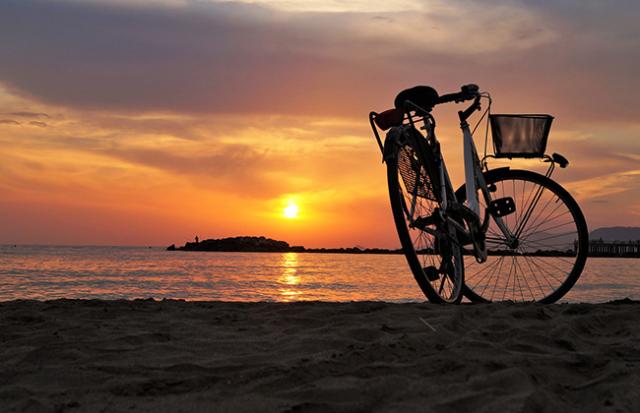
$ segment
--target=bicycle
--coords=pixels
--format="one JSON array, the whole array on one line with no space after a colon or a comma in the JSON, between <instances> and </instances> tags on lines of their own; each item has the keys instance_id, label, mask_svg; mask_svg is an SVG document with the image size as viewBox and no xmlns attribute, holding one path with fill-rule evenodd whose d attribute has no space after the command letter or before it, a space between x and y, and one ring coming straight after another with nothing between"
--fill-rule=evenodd
<instances>
[{"instance_id":1,"label":"bicycle","mask_svg":"<svg viewBox=\"0 0 640 413\"><path fill-rule=\"evenodd\" d=\"M569 193L551 178L556 165L566 169L569 160L559 154L546 155L545 150L553 116L546 115L492 114L490 93L480 91L477 85L470 84L461 87L461 92L440 95L431 87L419 86L399 92L394 102L394 108L380 113L370 112L369 120L387 168L387 178L393 217L405 257L417 283L429 301L437 303L459 303L463 295L473 302L506 301L528 301L552 303L560 299L574 286L585 266L588 248L588 229L580 207ZM436 105L452 102L460 103L473 101L467 108L458 112L463 139L465 183L454 191L435 133L436 122L431 112ZM509 166L490 169L487 161L492 158L537 158L550 164L545 174L523 169L513 169ZM484 119L486 123L485 155L480 160L472 135ZM476 112L480 111L483 98L489 103L472 131L467 120ZM494 152L487 155L487 145L489 125L492 133ZM383 145L378 129L387 132Z\"/></svg>"}]
</instances>

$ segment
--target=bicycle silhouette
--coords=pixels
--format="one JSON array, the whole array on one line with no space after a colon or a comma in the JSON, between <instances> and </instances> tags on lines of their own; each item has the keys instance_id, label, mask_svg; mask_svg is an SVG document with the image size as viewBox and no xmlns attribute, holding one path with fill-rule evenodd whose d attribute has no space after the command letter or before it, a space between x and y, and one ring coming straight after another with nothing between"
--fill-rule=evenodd
<instances>
[{"instance_id":1,"label":"bicycle silhouette","mask_svg":"<svg viewBox=\"0 0 640 413\"><path fill-rule=\"evenodd\" d=\"M380 113L370 112L370 122L387 167L387 177L392 211L401 244L410 268L419 286L430 301L438 303L459 303L463 295L472 301L482 302L507 300L552 303L564 296L577 281L585 265L588 248L588 231L584 217L577 203L567 191L550 178L557 164L564 169L569 163L560 154L545 155L546 144L553 117L549 115L490 114L491 100L489 93L480 91L477 85L470 84L462 87L460 92L440 96L432 87L418 86L402 91L395 99L395 108ZM465 184L454 191L435 133L436 122L431 112L436 105L451 102L459 103L472 100L471 106L458 112L464 147ZM480 108L482 99L488 100L488 106L476 124L475 131L487 114L487 130L491 126L494 154L486 155L479 159L468 120ZM538 158L550 164L544 175L531 171L504 167L488 169L487 158ZM383 145L377 128L388 131Z\"/></svg>"}]
</instances>

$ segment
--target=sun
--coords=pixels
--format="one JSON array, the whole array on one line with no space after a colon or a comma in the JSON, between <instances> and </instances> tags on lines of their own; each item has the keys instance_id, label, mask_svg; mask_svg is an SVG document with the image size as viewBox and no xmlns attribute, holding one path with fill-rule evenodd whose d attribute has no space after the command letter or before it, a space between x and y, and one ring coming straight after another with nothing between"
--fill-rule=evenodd
<instances>
[{"instance_id":1,"label":"sun","mask_svg":"<svg viewBox=\"0 0 640 413\"><path fill-rule=\"evenodd\" d=\"M292 203L285 207L283 213L285 218L293 219L298 217L299 207L295 204Z\"/></svg>"}]
</instances>

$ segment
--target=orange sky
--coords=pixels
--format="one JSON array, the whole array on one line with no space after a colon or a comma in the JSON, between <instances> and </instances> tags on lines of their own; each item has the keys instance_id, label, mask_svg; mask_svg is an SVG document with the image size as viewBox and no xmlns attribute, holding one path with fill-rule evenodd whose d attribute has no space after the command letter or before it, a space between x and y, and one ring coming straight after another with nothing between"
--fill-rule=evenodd
<instances>
[{"instance_id":1,"label":"orange sky","mask_svg":"<svg viewBox=\"0 0 640 413\"><path fill-rule=\"evenodd\" d=\"M494 96L494 112L552 113L556 118L547 150L564 153L572 165L554 175L581 203L591 228L612 225L640 225L640 134L637 69L640 58L640 33L633 19L640 7L630 3L612 7L582 2L488 2L478 6L462 1L335 2L323 1L192 2L185 0L131 3L98 1L25 1L0 4L0 236L0 243L159 245L180 244L197 234L202 238L241 235L263 235L310 247L398 246L388 203L385 170L367 124L367 112L389 108L397 91L416 84L430 84L443 93L454 91L463 83L475 82ZM452 105L435 110L448 165L456 184L461 183L461 148L454 116L457 107ZM282 210L291 203L299 205L298 219L285 219Z\"/></svg>"}]
</instances>

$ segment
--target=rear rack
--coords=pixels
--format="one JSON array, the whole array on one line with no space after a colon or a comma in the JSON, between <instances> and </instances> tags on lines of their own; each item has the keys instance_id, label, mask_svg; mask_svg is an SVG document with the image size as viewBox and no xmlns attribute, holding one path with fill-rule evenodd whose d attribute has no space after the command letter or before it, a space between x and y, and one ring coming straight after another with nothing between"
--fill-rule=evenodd
<instances>
[{"instance_id":1,"label":"rear rack","mask_svg":"<svg viewBox=\"0 0 640 413\"><path fill-rule=\"evenodd\" d=\"M377 128L375 124L375 118L380 114L378 113L373 111L369 113L369 118L370 124L379 147L382 154L384 154L384 146L378 132Z\"/></svg>"},{"instance_id":2,"label":"rear rack","mask_svg":"<svg viewBox=\"0 0 640 413\"><path fill-rule=\"evenodd\" d=\"M421 129L424 130L427 128L427 122L435 128L435 120L429 112L409 101L405 101L405 109L403 112L403 118L400 124L390 127L408 125L417 130ZM378 113L373 111L369 113L369 121L382 155L384 156L384 145L378 130L379 129L376 118L384 112ZM384 129L380 128L380 130L387 130L388 128Z\"/></svg>"}]
</instances>

